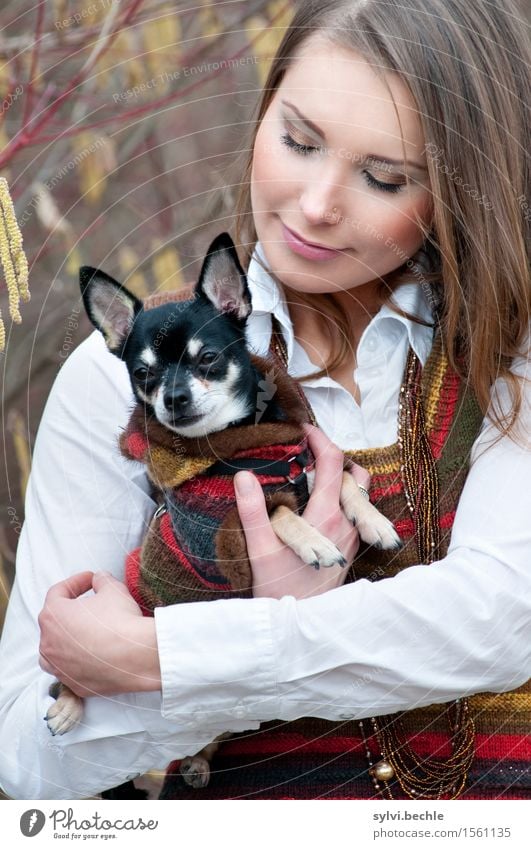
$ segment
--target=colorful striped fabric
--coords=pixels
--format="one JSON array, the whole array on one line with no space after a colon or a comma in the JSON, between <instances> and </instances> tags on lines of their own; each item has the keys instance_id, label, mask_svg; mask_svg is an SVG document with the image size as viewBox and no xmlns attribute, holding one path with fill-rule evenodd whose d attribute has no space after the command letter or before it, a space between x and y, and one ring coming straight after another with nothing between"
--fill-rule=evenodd
<instances>
[{"instance_id":1,"label":"colorful striped fabric","mask_svg":"<svg viewBox=\"0 0 531 849\"><path fill-rule=\"evenodd\" d=\"M210 783L205 789L194 789L185 785L179 771L179 761L171 762L159 799L348 799L383 800L375 791L368 772L365 749L354 722L335 723L310 718L289 723L269 723L262 725L259 731L247 732L222 743L213 761ZM459 799L531 799L529 768L531 745L529 738L522 734L478 733L476 738L477 754L469 773L466 788ZM415 736L415 751L420 756L430 756L435 752L446 753L447 735L423 732ZM389 784L395 799L406 799L395 780ZM370 746L375 756L378 750Z\"/></svg>"},{"instance_id":2,"label":"colorful striped fabric","mask_svg":"<svg viewBox=\"0 0 531 849\"><path fill-rule=\"evenodd\" d=\"M193 601L211 601L216 599L251 596L251 571L244 544L241 524L235 524L237 512L233 477L223 474L208 476L198 475L165 492L165 498L168 510L153 518L142 544L128 555L125 569L126 584L145 615L153 615L154 607ZM299 512L307 501L307 486L305 478L296 485L287 482L285 477L257 472L256 476L262 486L266 499L277 504L282 497L284 503ZM271 462L291 460L287 465L291 477L296 478L300 473L300 465L293 459L306 445L305 440L298 444L284 444L265 447L252 452L253 458ZM251 452L244 450L235 454L232 459L248 458ZM126 437L137 440L138 434L131 430ZM152 453L154 429L147 449Z\"/></svg>"}]
</instances>

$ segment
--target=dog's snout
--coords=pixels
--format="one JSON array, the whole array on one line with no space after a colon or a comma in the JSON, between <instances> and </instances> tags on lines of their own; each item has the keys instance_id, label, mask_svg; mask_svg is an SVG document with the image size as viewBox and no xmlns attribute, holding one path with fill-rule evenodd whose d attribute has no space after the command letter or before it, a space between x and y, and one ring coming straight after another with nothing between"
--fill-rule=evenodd
<instances>
[{"instance_id":1,"label":"dog's snout","mask_svg":"<svg viewBox=\"0 0 531 849\"><path fill-rule=\"evenodd\" d=\"M176 387L171 390L167 390L164 394L164 405L167 410L175 414L180 415L184 414L191 402L191 395L189 391L183 387Z\"/></svg>"}]
</instances>

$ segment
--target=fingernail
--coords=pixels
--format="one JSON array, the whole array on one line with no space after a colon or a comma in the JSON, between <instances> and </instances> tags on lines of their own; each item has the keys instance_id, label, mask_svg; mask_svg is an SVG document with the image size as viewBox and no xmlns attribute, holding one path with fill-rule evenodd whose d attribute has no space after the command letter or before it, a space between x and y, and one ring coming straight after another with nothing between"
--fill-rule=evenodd
<instances>
[{"instance_id":1,"label":"fingernail","mask_svg":"<svg viewBox=\"0 0 531 849\"><path fill-rule=\"evenodd\" d=\"M247 496L251 494L254 490L254 478L252 474L247 472L239 472L235 477L235 486L239 495L243 496Z\"/></svg>"}]
</instances>

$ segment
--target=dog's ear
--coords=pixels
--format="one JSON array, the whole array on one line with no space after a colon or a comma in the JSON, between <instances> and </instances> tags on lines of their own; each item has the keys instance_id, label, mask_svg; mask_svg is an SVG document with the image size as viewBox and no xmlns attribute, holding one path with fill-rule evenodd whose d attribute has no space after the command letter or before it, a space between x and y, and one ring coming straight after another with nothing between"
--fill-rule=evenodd
<instances>
[{"instance_id":1,"label":"dog's ear","mask_svg":"<svg viewBox=\"0 0 531 849\"><path fill-rule=\"evenodd\" d=\"M214 239L208 250L202 266L195 292L196 296L207 299L216 309L236 319L238 323L244 323L251 312L251 298L245 273L242 268L232 239L228 233L223 232Z\"/></svg>"},{"instance_id":2,"label":"dog's ear","mask_svg":"<svg viewBox=\"0 0 531 849\"><path fill-rule=\"evenodd\" d=\"M122 285L100 269L82 265L79 272L82 297L87 314L93 325L102 332L107 346L112 353L120 357L126 340L132 328L134 320L143 307L142 302Z\"/></svg>"}]
</instances>

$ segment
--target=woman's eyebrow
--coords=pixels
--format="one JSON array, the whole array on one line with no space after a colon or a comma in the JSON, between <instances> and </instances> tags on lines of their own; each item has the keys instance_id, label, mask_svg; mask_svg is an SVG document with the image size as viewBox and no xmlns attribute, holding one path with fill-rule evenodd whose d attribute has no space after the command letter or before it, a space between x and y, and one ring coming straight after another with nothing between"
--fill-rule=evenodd
<instances>
[{"instance_id":1,"label":"woman's eyebrow","mask_svg":"<svg viewBox=\"0 0 531 849\"><path fill-rule=\"evenodd\" d=\"M280 102L294 111L300 120L305 124L318 136L324 140L326 139L324 132L311 121L303 115L294 104L282 99ZM367 160L376 161L400 167L403 167L405 161L392 159L387 157L383 157L376 154L367 154L362 160ZM410 167L423 172L428 172L427 166L406 160L406 164Z\"/></svg>"}]
</instances>

